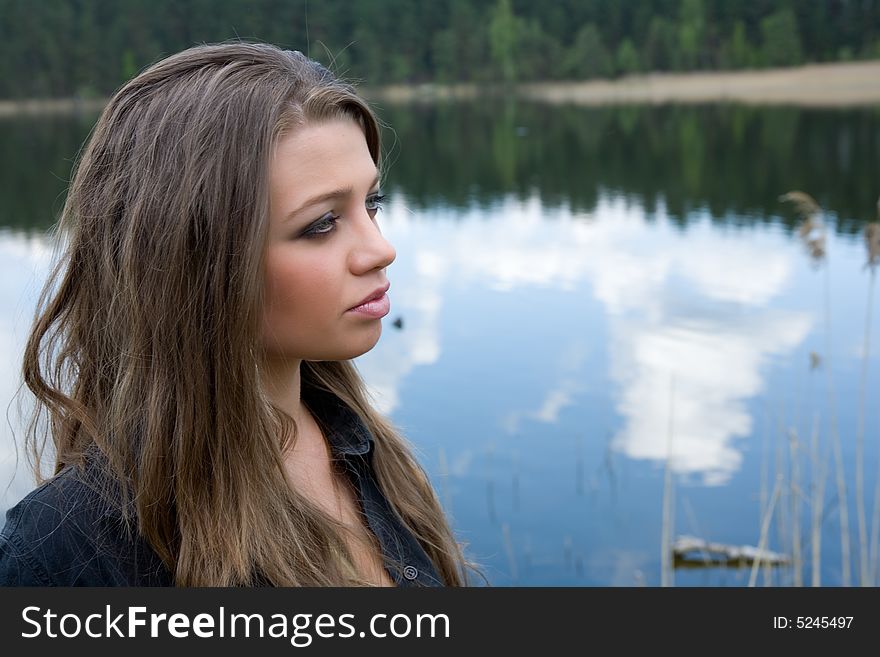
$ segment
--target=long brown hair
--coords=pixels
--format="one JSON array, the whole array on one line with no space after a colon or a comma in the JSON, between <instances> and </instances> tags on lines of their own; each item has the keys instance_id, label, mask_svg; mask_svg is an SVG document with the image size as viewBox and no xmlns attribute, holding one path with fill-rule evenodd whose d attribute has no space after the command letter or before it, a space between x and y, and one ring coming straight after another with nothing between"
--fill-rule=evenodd
<instances>
[{"instance_id":1,"label":"long brown hair","mask_svg":"<svg viewBox=\"0 0 880 657\"><path fill-rule=\"evenodd\" d=\"M24 357L24 381L38 400L28 437L38 479L48 431L54 447L56 472L68 464L82 465L95 453L126 496L119 503L170 570L177 586L277 585L344 585L360 583L351 573L351 558L336 522L290 487L283 474L282 451L296 439L296 423L268 400L260 382L263 260L267 231L269 162L280 137L306 122L349 116L361 125L374 161L380 163L380 129L373 112L351 87L303 55L266 44L238 42L197 46L157 62L120 88L103 111L78 161L58 226L65 247L43 291ZM361 376L351 361L302 362L300 384L334 392L359 415L375 438L374 464L381 489L430 556L446 585L466 584L466 561L426 476L396 428L371 407ZM47 433L36 430L39 416L48 416Z\"/></svg>"}]
</instances>

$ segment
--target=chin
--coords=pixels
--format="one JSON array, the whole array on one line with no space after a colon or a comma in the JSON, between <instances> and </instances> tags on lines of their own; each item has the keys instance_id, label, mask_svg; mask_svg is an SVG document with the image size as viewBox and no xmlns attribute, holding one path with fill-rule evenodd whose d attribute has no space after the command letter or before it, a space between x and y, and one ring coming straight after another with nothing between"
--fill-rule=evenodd
<instances>
[{"instance_id":1,"label":"chin","mask_svg":"<svg viewBox=\"0 0 880 657\"><path fill-rule=\"evenodd\" d=\"M351 341L343 347L331 348L322 351L314 357L309 357L305 360L320 361L338 360L337 361L354 359L372 350L378 342L379 336L378 333L375 337L365 340Z\"/></svg>"},{"instance_id":2,"label":"chin","mask_svg":"<svg viewBox=\"0 0 880 657\"><path fill-rule=\"evenodd\" d=\"M352 351L342 359L349 360L363 355L368 352L374 348L378 341L377 339L369 344L361 348Z\"/></svg>"}]
</instances>

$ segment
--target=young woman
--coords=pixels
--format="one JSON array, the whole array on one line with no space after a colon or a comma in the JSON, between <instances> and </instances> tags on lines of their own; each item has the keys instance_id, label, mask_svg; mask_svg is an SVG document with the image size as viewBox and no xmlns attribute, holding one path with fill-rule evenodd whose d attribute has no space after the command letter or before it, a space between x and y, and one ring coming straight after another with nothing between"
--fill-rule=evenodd
<instances>
[{"instance_id":1,"label":"young woman","mask_svg":"<svg viewBox=\"0 0 880 657\"><path fill-rule=\"evenodd\" d=\"M426 476L402 436L371 405L352 359L372 349L381 335L381 318L389 312L387 268L396 255L376 221L381 202L380 132L376 117L352 89L305 56L264 44L237 43L200 46L163 59L123 86L106 106L78 162L59 224L66 249L44 290L24 358L24 377L38 404L29 435L38 478L44 441L36 427L47 417L56 474L9 511L0 542L0 582L9 585L176 585L181 586L464 585L468 566Z\"/></svg>"}]
</instances>

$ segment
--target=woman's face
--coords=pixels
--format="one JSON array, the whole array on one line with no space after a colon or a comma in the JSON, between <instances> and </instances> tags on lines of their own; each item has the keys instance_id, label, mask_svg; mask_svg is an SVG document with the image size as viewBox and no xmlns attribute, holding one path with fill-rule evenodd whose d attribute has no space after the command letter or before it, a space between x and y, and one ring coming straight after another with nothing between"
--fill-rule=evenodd
<instances>
[{"instance_id":1,"label":"woman's face","mask_svg":"<svg viewBox=\"0 0 880 657\"><path fill-rule=\"evenodd\" d=\"M265 286L264 344L268 358L275 360L340 360L353 358L370 350L381 336L381 319L349 311L378 288L387 286L385 268L397 257L394 247L382 236L376 221L379 200L377 170L368 149L363 131L354 120L342 119L302 126L280 140L270 170L270 222L266 253Z\"/></svg>"}]
</instances>

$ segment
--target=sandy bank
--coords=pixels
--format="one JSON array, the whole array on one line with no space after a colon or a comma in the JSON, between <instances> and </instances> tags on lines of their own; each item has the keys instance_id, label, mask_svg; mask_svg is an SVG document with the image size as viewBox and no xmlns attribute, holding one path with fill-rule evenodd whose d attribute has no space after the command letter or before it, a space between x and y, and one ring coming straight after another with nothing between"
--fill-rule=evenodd
<instances>
[{"instance_id":1,"label":"sandy bank","mask_svg":"<svg viewBox=\"0 0 880 657\"><path fill-rule=\"evenodd\" d=\"M0 100L0 117L20 115L53 114L97 113L102 109L109 99L101 98L80 99L72 98L59 98L57 99L35 99L13 100Z\"/></svg>"},{"instance_id":2,"label":"sandy bank","mask_svg":"<svg viewBox=\"0 0 880 657\"><path fill-rule=\"evenodd\" d=\"M630 77L616 81L598 81L566 84L546 83L523 85L519 92L528 97L556 103L597 104L620 103L698 103L723 101L756 104L784 104L805 106L834 107L861 105L880 105L880 61L810 65L796 68L753 71L698 73L686 74L654 74Z\"/></svg>"},{"instance_id":3,"label":"sandy bank","mask_svg":"<svg viewBox=\"0 0 880 657\"><path fill-rule=\"evenodd\" d=\"M522 84L516 90L522 97L550 103L592 105L733 102L737 103L791 105L814 107L880 106L880 60L862 62L817 64L794 68L728 72L703 72L683 74L655 73L628 77L616 80L597 80L578 82L545 82ZM370 100L394 103L464 99L469 99L499 90L491 86L471 84L427 85L397 85L359 89ZM99 112L109 99L64 99L0 100L0 117L24 114Z\"/></svg>"},{"instance_id":4,"label":"sandy bank","mask_svg":"<svg viewBox=\"0 0 880 657\"><path fill-rule=\"evenodd\" d=\"M794 68L728 72L703 72L683 74L655 73L628 77L616 80L598 80L579 82L547 82L523 84L517 87L519 94L530 99L553 103L567 103L587 105L731 102L755 104L771 104L828 107L838 107L862 105L880 105L880 61L817 64ZM400 85L365 91L369 97L389 102L402 102L477 97L485 89L475 85L438 85L406 86Z\"/></svg>"}]
</instances>

